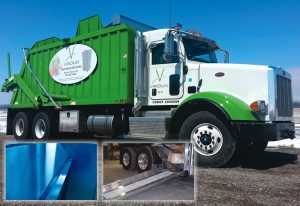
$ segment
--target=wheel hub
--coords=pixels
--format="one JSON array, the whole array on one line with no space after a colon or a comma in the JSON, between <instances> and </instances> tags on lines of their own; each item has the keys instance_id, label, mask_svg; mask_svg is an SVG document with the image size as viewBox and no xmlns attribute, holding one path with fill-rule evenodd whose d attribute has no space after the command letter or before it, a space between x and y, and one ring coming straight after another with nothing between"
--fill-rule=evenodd
<instances>
[{"instance_id":1,"label":"wheel hub","mask_svg":"<svg viewBox=\"0 0 300 206\"><path fill-rule=\"evenodd\" d=\"M223 138L222 134L218 128L216 126L209 123L202 123L204 124L197 125L193 130L191 134L191 139L193 144L194 142L196 152L197 152L202 155L206 156L210 156L216 154L221 149L223 142Z\"/></svg>"},{"instance_id":2,"label":"wheel hub","mask_svg":"<svg viewBox=\"0 0 300 206\"><path fill-rule=\"evenodd\" d=\"M205 145L210 145L212 141L212 139L210 135L204 134L206 135L202 135L200 138L200 142Z\"/></svg>"},{"instance_id":3,"label":"wheel hub","mask_svg":"<svg viewBox=\"0 0 300 206\"><path fill-rule=\"evenodd\" d=\"M46 130L46 125L44 121L45 120L40 119L36 122L35 129L35 133L37 138L42 139L44 137Z\"/></svg>"},{"instance_id":4,"label":"wheel hub","mask_svg":"<svg viewBox=\"0 0 300 206\"><path fill-rule=\"evenodd\" d=\"M144 170L147 168L148 164L148 158L146 154L145 153L141 153L138 158L138 164L141 169Z\"/></svg>"},{"instance_id":5,"label":"wheel hub","mask_svg":"<svg viewBox=\"0 0 300 206\"><path fill-rule=\"evenodd\" d=\"M125 166L128 166L130 161L130 157L128 153L126 151L123 155L123 162Z\"/></svg>"},{"instance_id":6,"label":"wheel hub","mask_svg":"<svg viewBox=\"0 0 300 206\"><path fill-rule=\"evenodd\" d=\"M17 120L15 128L15 131L18 136L21 136L23 134L24 130L24 123L23 118L22 120L21 118Z\"/></svg>"}]
</instances>

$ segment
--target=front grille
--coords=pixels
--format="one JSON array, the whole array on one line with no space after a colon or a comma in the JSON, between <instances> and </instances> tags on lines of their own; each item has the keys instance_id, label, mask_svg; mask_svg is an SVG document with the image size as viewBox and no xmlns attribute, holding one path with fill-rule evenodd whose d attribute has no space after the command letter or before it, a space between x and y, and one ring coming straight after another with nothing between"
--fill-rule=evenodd
<instances>
[{"instance_id":1,"label":"front grille","mask_svg":"<svg viewBox=\"0 0 300 206\"><path fill-rule=\"evenodd\" d=\"M277 109L277 115L280 117L291 117L293 112L292 91L291 93L291 80L283 76L279 75L277 75L277 97L276 101Z\"/></svg>"}]
</instances>

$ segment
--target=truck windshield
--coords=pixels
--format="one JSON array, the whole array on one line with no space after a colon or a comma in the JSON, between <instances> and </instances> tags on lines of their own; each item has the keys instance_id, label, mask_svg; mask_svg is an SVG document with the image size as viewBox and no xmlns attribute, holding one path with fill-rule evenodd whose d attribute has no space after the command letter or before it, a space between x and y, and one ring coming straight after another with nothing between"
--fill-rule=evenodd
<instances>
[{"instance_id":1,"label":"truck windshield","mask_svg":"<svg viewBox=\"0 0 300 206\"><path fill-rule=\"evenodd\" d=\"M207 43L192 39L187 38L183 38L183 42L185 50L186 55L189 60L201 62L210 63L217 63L217 61L216 56L214 51L211 51Z\"/></svg>"}]
</instances>

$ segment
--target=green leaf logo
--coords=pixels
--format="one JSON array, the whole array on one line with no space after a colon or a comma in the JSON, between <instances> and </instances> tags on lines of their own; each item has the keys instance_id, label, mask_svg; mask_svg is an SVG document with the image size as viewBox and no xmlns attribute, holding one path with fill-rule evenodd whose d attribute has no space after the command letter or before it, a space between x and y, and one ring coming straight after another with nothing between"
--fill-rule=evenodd
<instances>
[{"instance_id":1,"label":"green leaf logo","mask_svg":"<svg viewBox=\"0 0 300 206\"><path fill-rule=\"evenodd\" d=\"M157 70L156 68L156 70L157 78L151 83L153 83L158 80L160 82L163 76L164 70L164 68L161 73L160 75Z\"/></svg>"},{"instance_id":2,"label":"green leaf logo","mask_svg":"<svg viewBox=\"0 0 300 206\"><path fill-rule=\"evenodd\" d=\"M71 48L70 47L68 48L69 56L65 61L66 63L69 58L71 61L74 55L74 51L75 47L74 45L71 52Z\"/></svg>"}]
</instances>

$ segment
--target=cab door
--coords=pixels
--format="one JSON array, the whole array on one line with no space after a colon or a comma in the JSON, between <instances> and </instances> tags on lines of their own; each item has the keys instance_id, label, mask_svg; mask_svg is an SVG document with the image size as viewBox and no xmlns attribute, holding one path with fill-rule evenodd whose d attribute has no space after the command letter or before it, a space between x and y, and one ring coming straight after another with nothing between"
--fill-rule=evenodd
<instances>
[{"instance_id":1,"label":"cab door","mask_svg":"<svg viewBox=\"0 0 300 206\"><path fill-rule=\"evenodd\" d=\"M183 74L182 63L180 63L178 55L173 57L170 62L166 62L163 57L164 45L164 41L158 42L152 42L150 51L149 72L149 78L148 82L149 88L149 96L153 103L157 102L167 104L172 103L172 101L166 101L164 100L179 99L183 96ZM177 44L175 41L175 47L177 51ZM163 100L161 101L152 101L154 100Z\"/></svg>"}]
</instances>

